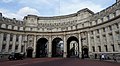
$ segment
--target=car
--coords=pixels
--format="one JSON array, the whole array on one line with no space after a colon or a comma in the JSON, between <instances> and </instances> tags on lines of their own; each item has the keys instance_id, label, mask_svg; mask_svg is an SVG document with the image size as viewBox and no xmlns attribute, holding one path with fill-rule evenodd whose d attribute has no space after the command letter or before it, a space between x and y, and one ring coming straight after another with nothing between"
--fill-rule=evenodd
<instances>
[{"instance_id":1,"label":"car","mask_svg":"<svg viewBox=\"0 0 120 66\"><path fill-rule=\"evenodd\" d=\"M23 60L24 57L23 54L17 53L13 53L9 55L8 59L11 60Z\"/></svg>"}]
</instances>

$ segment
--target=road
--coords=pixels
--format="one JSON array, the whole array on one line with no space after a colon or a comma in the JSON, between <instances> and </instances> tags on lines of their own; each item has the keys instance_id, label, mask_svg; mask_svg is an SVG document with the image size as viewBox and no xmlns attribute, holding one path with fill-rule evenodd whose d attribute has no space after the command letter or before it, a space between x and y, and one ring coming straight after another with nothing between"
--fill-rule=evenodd
<instances>
[{"instance_id":1,"label":"road","mask_svg":"<svg viewBox=\"0 0 120 66\"><path fill-rule=\"evenodd\" d=\"M10 61L0 62L0 66L120 66L120 63L111 62L105 61L91 60L85 60L74 58L65 58L67 59L61 58L38 58L34 59L28 59L20 60Z\"/></svg>"}]
</instances>

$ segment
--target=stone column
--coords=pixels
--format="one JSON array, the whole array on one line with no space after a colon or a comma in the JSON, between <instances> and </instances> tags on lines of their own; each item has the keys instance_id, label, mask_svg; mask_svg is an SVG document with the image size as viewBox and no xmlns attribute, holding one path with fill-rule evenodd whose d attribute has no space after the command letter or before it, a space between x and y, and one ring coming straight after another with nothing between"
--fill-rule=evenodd
<instances>
[{"instance_id":1,"label":"stone column","mask_svg":"<svg viewBox=\"0 0 120 66\"><path fill-rule=\"evenodd\" d=\"M34 37L34 42L33 53L33 58L35 58L36 52L36 34Z\"/></svg>"},{"instance_id":2,"label":"stone column","mask_svg":"<svg viewBox=\"0 0 120 66\"><path fill-rule=\"evenodd\" d=\"M102 34L102 30L100 30L100 40L101 48L101 52L104 52L104 46Z\"/></svg>"},{"instance_id":3,"label":"stone column","mask_svg":"<svg viewBox=\"0 0 120 66\"><path fill-rule=\"evenodd\" d=\"M118 23L119 25L119 34L118 41L120 44L120 23ZM119 51L120 53L120 50L118 50ZM120 49L119 47L118 49Z\"/></svg>"},{"instance_id":4,"label":"stone column","mask_svg":"<svg viewBox=\"0 0 120 66\"><path fill-rule=\"evenodd\" d=\"M79 33L79 58L83 57L82 56L82 46L81 43L82 45L81 40L81 35Z\"/></svg>"},{"instance_id":5,"label":"stone column","mask_svg":"<svg viewBox=\"0 0 120 66\"><path fill-rule=\"evenodd\" d=\"M63 57L66 58L67 56L67 45L66 40L66 36L64 34L64 50Z\"/></svg>"},{"instance_id":6,"label":"stone column","mask_svg":"<svg viewBox=\"0 0 120 66\"><path fill-rule=\"evenodd\" d=\"M0 53L2 51L3 39L3 33L0 33Z\"/></svg>"},{"instance_id":7,"label":"stone column","mask_svg":"<svg viewBox=\"0 0 120 66\"><path fill-rule=\"evenodd\" d=\"M110 44L108 32L109 31L107 27L106 30L106 38L108 50L109 53L111 50L111 49L110 46L111 48Z\"/></svg>"},{"instance_id":8,"label":"stone column","mask_svg":"<svg viewBox=\"0 0 120 66\"><path fill-rule=\"evenodd\" d=\"M19 40L18 52L21 52L22 40L22 35L19 35L19 39L18 42Z\"/></svg>"},{"instance_id":9,"label":"stone column","mask_svg":"<svg viewBox=\"0 0 120 66\"><path fill-rule=\"evenodd\" d=\"M117 53L119 49L117 39L116 41L117 36L115 35L114 26L112 26L112 35L113 33L112 37L113 35L113 41L115 50Z\"/></svg>"},{"instance_id":10,"label":"stone column","mask_svg":"<svg viewBox=\"0 0 120 66\"><path fill-rule=\"evenodd\" d=\"M16 35L13 35L13 41L12 39L13 43L12 48L12 52L15 52L15 48L16 42Z\"/></svg>"},{"instance_id":11,"label":"stone column","mask_svg":"<svg viewBox=\"0 0 120 66\"><path fill-rule=\"evenodd\" d=\"M88 46L89 50L89 56L91 56L92 50L91 49L91 45L90 36L90 32L88 32L88 44L89 48Z\"/></svg>"},{"instance_id":12,"label":"stone column","mask_svg":"<svg viewBox=\"0 0 120 66\"><path fill-rule=\"evenodd\" d=\"M97 44L96 39L96 35L95 31L93 31L94 39L95 51L96 53L97 51Z\"/></svg>"},{"instance_id":13,"label":"stone column","mask_svg":"<svg viewBox=\"0 0 120 66\"><path fill-rule=\"evenodd\" d=\"M49 44L48 47L49 45L48 50L48 57L52 57L52 37L50 35L49 40Z\"/></svg>"},{"instance_id":14,"label":"stone column","mask_svg":"<svg viewBox=\"0 0 120 66\"><path fill-rule=\"evenodd\" d=\"M5 52L8 53L9 52L9 48L10 38L10 34L7 34L7 35L6 39L7 37L6 41L7 43L6 44L6 48Z\"/></svg>"},{"instance_id":15,"label":"stone column","mask_svg":"<svg viewBox=\"0 0 120 66\"><path fill-rule=\"evenodd\" d=\"M24 48L25 56L27 56L27 50L26 52L28 41L27 39L28 37L26 34L24 37Z\"/></svg>"}]
</instances>

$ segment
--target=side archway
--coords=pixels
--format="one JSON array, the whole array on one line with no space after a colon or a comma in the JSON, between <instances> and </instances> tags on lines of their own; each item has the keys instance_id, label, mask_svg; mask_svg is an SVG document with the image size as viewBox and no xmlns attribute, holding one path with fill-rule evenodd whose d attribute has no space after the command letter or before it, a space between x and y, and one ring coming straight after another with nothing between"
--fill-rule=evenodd
<instances>
[{"instance_id":1,"label":"side archway","mask_svg":"<svg viewBox=\"0 0 120 66\"><path fill-rule=\"evenodd\" d=\"M37 41L36 48L36 58L45 57L47 57L47 50L48 48L47 47L48 43L47 45L48 41L46 38L41 38Z\"/></svg>"},{"instance_id":2,"label":"side archway","mask_svg":"<svg viewBox=\"0 0 120 66\"><path fill-rule=\"evenodd\" d=\"M32 58L33 50L33 48L32 47L28 47L26 50L27 52L27 58Z\"/></svg>"},{"instance_id":3,"label":"side archway","mask_svg":"<svg viewBox=\"0 0 120 66\"><path fill-rule=\"evenodd\" d=\"M85 58L89 58L88 50L89 52L88 47L89 46L83 46L82 49L82 57Z\"/></svg>"},{"instance_id":4,"label":"side archway","mask_svg":"<svg viewBox=\"0 0 120 66\"><path fill-rule=\"evenodd\" d=\"M67 43L67 57L79 57L79 41L76 37L72 36L68 38Z\"/></svg>"},{"instance_id":5,"label":"side archway","mask_svg":"<svg viewBox=\"0 0 120 66\"><path fill-rule=\"evenodd\" d=\"M52 44L52 57L63 57L63 40L61 38L57 37L58 38L53 39Z\"/></svg>"}]
</instances>

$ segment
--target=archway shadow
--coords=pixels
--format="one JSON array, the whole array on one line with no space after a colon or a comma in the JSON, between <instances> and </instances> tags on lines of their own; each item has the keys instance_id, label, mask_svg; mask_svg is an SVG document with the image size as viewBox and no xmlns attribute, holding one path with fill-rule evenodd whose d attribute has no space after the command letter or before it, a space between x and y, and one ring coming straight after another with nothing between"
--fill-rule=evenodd
<instances>
[{"instance_id":1,"label":"archway shadow","mask_svg":"<svg viewBox=\"0 0 120 66\"><path fill-rule=\"evenodd\" d=\"M47 44L48 40L45 38L41 38L37 41L36 48L36 58L45 57L47 57Z\"/></svg>"},{"instance_id":2,"label":"archway shadow","mask_svg":"<svg viewBox=\"0 0 120 66\"><path fill-rule=\"evenodd\" d=\"M67 57L70 58L79 57L79 41L76 37L72 36L68 38L67 43ZM77 43L77 47L78 49L76 54L74 43L73 46L70 50L70 42L73 42L71 41L76 41Z\"/></svg>"}]
</instances>

